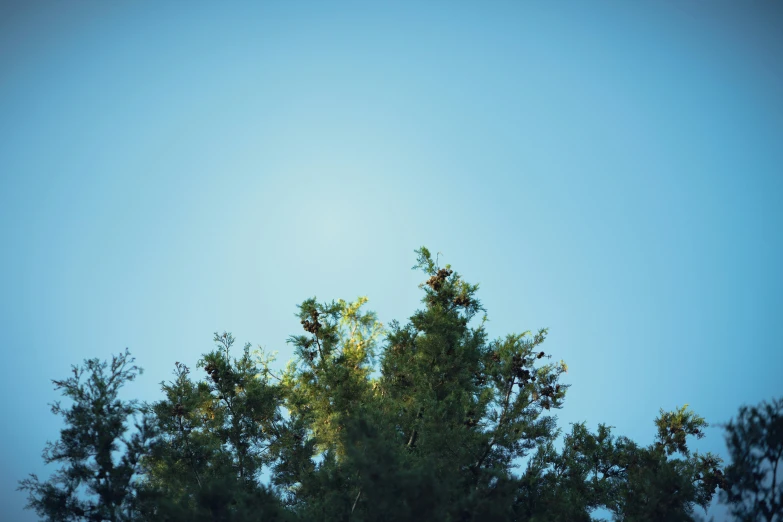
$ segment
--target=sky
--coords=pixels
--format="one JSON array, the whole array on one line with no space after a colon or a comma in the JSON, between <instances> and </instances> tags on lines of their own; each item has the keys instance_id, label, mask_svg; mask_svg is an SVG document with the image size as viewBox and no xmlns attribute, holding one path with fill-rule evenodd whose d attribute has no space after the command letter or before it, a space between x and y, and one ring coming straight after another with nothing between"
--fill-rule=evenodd
<instances>
[{"instance_id":1,"label":"sky","mask_svg":"<svg viewBox=\"0 0 783 522\"><path fill-rule=\"evenodd\" d=\"M161 400L160 382L171 378L175 360L194 367L218 330L277 353L280 366L292 357L287 337L300 331L295 306L306 298L351 300L364 294L381 321L405 320L420 306L422 273L412 271L416 249L424 244L480 289L491 338L548 326L547 352L568 363L570 390L558 424L603 422L644 445L653 442L655 416L686 403L712 425L693 447L727 456L721 427L741 406L783 395L783 234L783 5L779 2L438 2L0 2L0 328L4 333L4 378L0 380L6 418L0 433L0 504L9 521L34 521L16 484L29 473L49 476L40 451L63 427L46 405L59 398L51 382L88 357L106 359L128 347L146 373L123 390L125 399Z\"/></svg>"}]
</instances>

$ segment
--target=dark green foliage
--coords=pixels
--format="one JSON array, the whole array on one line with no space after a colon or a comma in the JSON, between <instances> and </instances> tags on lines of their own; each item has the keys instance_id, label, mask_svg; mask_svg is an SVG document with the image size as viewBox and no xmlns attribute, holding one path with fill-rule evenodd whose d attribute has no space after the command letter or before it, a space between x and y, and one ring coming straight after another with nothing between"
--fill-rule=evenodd
<instances>
[{"instance_id":1,"label":"dark green foliage","mask_svg":"<svg viewBox=\"0 0 783 522\"><path fill-rule=\"evenodd\" d=\"M368 299L320 303L314 298L301 303L298 314L303 331L289 338L296 357L279 376L268 367L272 359L245 346L237 358L232 352L235 339L229 334L215 335L216 348L197 362L205 377L193 380L189 367L175 362L174 381L161 383L164 399L144 407L116 402L116 389L136 374L124 369L124 356L110 385L96 384L96 392L87 395L66 391L76 401L75 412L55 454L70 464L51 484L39 484L34 477L21 484L32 493L30 506L54 520L225 521L265 520L338 521L588 521L593 510L605 506L623 521L693 520L693 506L706 506L719 482L719 459L690 453L686 437L701 437L705 421L684 408L658 417L658 443L644 449L600 424L597 434L577 423L563 439L563 450L554 449L559 433L553 413L563 405L569 386L560 381L568 366L543 351L546 329L489 340L476 286L468 283L448 265L441 269L426 248L419 249L416 268L425 271L423 306L404 325L394 321L385 330L372 313L361 309ZM126 428L124 418L140 412L144 421L126 446L120 465L106 460ZM88 503L73 485L93 480L98 500ZM78 463L92 448L103 448L87 474ZM95 360L86 367L97 384L108 380ZM104 468L116 476L108 490L99 475ZM103 426L100 437L89 426Z\"/></svg>"},{"instance_id":2,"label":"dark green foliage","mask_svg":"<svg viewBox=\"0 0 783 522\"><path fill-rule=\"evenodd\" d=\"M66 427L61 430L60 440L55 443L48 443L43 453L44 462L64 464L47 482L41 482L35 474L20 482L20 489L29 491L28 506L44 519L50 521L91 520L124 521L133 519L136 500L134 478L139 471L139 460L146 454L153 429L148 416L143 416L133 436L125 437L129 419L141 411L135 401L120 401L118 391L126 382L133 381L143 370L132 364L134 360L127 350L122 354L115 356L109 364L96 359L86 360L83 367L72 366L72 376L64 380L53 380L56 389L74 403L69 409L63 408L59 401L52 405L52 412L63 417Z\"/></svg>"},{"instance_id":3,"label":"dark green foliage","mask_svg":"<svg viewBox=\"0 0 783 522\"><path fill-rule=\"evenodd\" d=\"M563 450L558 454L550 444L540 447L535 457L530 461L523 477L519 504L521 520L590 520L589 513L600 506L609 509L618 521L687 521L695 519L694 506L700 506L706 510L718 483L720 459L712 455L691 454L685 446L680 448L685 452L675 459L669 451L672 447L659 435L657 442L649 447L641 447L626 437L614 437L609 427L600 424L596 433L591 433L584 424L574 424L571 433L565 436ZM706 427L704 420L682 408L673 413L661 415L655 424L665 426L667 432L676 427L675 420L689 426Z\"/></svg>"},{"instance_id":4,"label":"dark green foliage","mask_svg":"<svg viewBox=\"0 0 783 522\"><path fill-rule=\"evenodd\" d=\"M731 503L731 512L739 520L745 522L783 522L783 397L751 407L741 406L737 419L730 421L726 428L727 436L726 440L732 462L726 469L726 486L722 501Z\"/></svg>"}]
</instances>

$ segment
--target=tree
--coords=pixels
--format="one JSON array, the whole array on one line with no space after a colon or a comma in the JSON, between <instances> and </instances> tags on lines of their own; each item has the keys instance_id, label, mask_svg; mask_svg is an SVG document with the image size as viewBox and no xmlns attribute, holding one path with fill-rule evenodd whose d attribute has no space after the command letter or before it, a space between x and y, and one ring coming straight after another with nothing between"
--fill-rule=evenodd
<instances>
[{"instance_id":1,"label":"tree","mask_svg":"<svg viewBox=\"0 0 783 522\"><path fill-rule=\"evenodd\" d=\"M563 361L552 363L541 347L548 332L513 334L490 342L484 329L486 316L472 327L471 323L483 309L475 294L479 286L469 284L449 267L439 268L426 248L421 248L416 267L430 277L422 284L424 309L417 311L404 326L392 321L386 333L377 368L371 364L380 328L372 314L361 314L363 299L349 306L344 303L317 304L314 298L300 305L300 318L307 335L291 337L301 362L289 366L283 383L298 445L294 453L281 459L276 480L290 492L289 501L304 519L339 520L589 520L590 511L602 506L611 509L619 520L691 520L694 506L706 507L719 484L720 458L689 453L686 437L701 437L706 421L684 408L659 416L657 444L644 449L625 438L615 439L604 425L593 435L582 425L575 425L562 453L553 450L558 431L552 411L561 408L568 385L558 382L567 367ZM528 457L528 469L520 475L514 470Z\"/></svg>"},{"instance_id":2,"label":"tree","mask_svg":"<svg viewBox=\"0 0 783 522\"><path fill-rule=\"evenodd\" d=\"M512 515L514 498L513 464L533 448L556 437L555 420L544 412L559 408L567 387L556 382L565 369L564 363L536 364L546 355L539 348L545 337L545 329L534 335L523 333L488 343L483 321L473 327L468 324L483 308L474 295L478 287L467 283L453 270L436 266L426 248L419 250L418 266L430 277L423 286L426 308L416 313L404 327L393 321L388 330L378 366L371 365L381 330L373 314L361 312L365 299L352 303L317 304L314 298L300 305L300 316L307 335L291 337L301 362L289 366L284 378L292 426L305 453L303 461L318 464L292 467L297 458L282 456L277 481L290 492L290 502L304 519L337 520L391 520L412 519L469 520L506 519Z\"/></svg>"},{"instance_id":3,"label":"tree","mask_svg":"<svg viewBox=\"0 0 783 522\"><path fill-rule=\"evenodd\" d=\"M571 433L564 437L563 450L558 454L550 443L540 447L521 478L522 487L519 499L519 520L564 521L590 520L589 513L600 506L609 509L617 521L686 521L695 519L694 507L699 506L706 510L716 489L721 483L720 459L712 454L691 453L685 443L688 436L703 437L701 429L707 426L705 420L684 407L668 413L663 411L656 421L658 432L656 443L643 448L626 437L615 437L608 426L600 424L596 433L591 433L584 423L573 424Z\"/></svg>"},{"instance_id":4,"label":"tree","mask_svg":"<svg viewBox=\"0 0 783 522\"><path fill-rule=\"evenodd\" d=\"M156 437L142 463L146 478L140 492L140 517L145 520L211 520L229 521L257 520L260 516L265 520L281 520L287 518L276 496L260 483L259 476L263 466L271 462L281 423L281 389L270 382L269 360L261 352L254 358L249 345L245 346L239 359L230 358L235 338L227 333L213 337L218 347L198 361L209 378L195 383L190 379L190 369L182 363L175 362L175 381L160 384L166 397L148 408L156 420Z\"/></svg>"},{"instance_id":5,"label":"tree","mask_svg":"<svg viewBox=\"0 0 783 522\"><path fill-rule=\"evenodd\" d=\"M751 407L745 406L740 408L736 421L732 419L726 426L726 439L732 464L726 467L726 480L728 485L722 497L723 503L729 503L731 512L739 520L746 522L756 521L775 522L783 522L783 397Z\"/></svg>"},{"instance_id":6,"label":"tree","mask_svg":"<svg viewBox=\"0 0 783 522\"><path fill-rule=\"evenodd\" d=\"M55 472L49 480L42 482L33 474L21 481L19 489L28 491L28 508L35 510L44 519L50 521L86 520L115 522L133 520L135 499L134 477L139 473L139 460L147 451L151 433L150 419L144 415L136 425L137 431L129 437L125 437L129 419L141 411L136 401L123 401L118 398L119 389L127 382L133 381L144 370L132 364L134 360L126 348L125 352L113 357L110 363L98 359L84 360L84 367L72 366L72 376L64 380L53 380L56 389L74 402L68 410L58 401L51 406L52 413L63 417L66 425L56 443L47 443L43 453L44 463L61 463L66 465Z\"/></svg>"},{"instance_id":7,"label":"tree","mask_svg":"<svg viewBox=\"0 0 783 522\"><path fill-rule=\"evenodd\" d=\"M559 434L554 413L563 406L569 386L561 381L568 368L543 350L547 330L511 334L490 341L486 328L486 312L477 297L478 285L468 283L448 265L440 267L425 247L420 248L415 268L425 272L422 306L403 324L393 320L386 328L365 308L366 297L353 302L305 300L297 309L303 332L288 338L296 356L279 375L270 369L272 358L247 346L237 358L232 353L234 339L228 332L214 337L217 347L198 362L206 377L195 380L186 364L175 363L174 380L161 384L165 398L142 408L148 420L144 450L135 460L144 479L133 485L131 516L136 520L248 521L253 520L386 521L409 520L481 521L588 521L593 510L605 506L621 521L691 520L694 506L708 503L718 483L719 458L689 453L686 437L701 437L706 421L684 408L658 417L658 442L645 449L601 424L595 434L579 423L564 437L562 450L555 449Z\"/></svg>"}]
</instances>

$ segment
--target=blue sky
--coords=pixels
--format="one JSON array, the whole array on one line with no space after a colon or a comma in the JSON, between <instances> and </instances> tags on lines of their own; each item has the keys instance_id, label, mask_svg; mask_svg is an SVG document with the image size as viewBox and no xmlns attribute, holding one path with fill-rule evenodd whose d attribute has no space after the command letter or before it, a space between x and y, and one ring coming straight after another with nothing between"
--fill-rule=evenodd
<instances>
[{"instance_id":1,"label":"blue sky","mask_svg":"<svg viewBox=\"0 0 783 522\"><path fill-rule=\"evenodd\" d=\"M743 405L780 395L783 364L783 235L783 9L779 2L608 2L576 3L464 2L278 3L6 2L0 6L0 300L5 376L0 382L7 422L0 432L0 501L11 520L34 520L15 484L28 473L48 474L39 457L46 440L56 440L60 425L46 405L57 398L49 379L66 377L72 364L130 349L147 373L126 389L126 396L156 401L177 360L193 366L219 329L278 353L281 365L292 355L285 338L299 330L295 305L313 294L322 300L368 296L381 321L404 320L417 308L423 274L411 271L415 249L425 244L480 288L492 336L549 326L548 351L569 363L570 392L559 422L604 422L643 444L652 442L657 411L687 404L713 424L725 422ZM695 447L725 454L722 431L716 426Z\"/></svg>"}]
</instances>

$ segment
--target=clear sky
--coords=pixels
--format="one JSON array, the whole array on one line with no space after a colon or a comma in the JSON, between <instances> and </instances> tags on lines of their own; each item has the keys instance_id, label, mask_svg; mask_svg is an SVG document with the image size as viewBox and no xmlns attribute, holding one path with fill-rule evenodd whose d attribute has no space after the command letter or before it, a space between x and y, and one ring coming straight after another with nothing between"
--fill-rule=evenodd
<instances>
[{"instance_id":1,"label":"clear sky","mask_svg":"<svg viewBox=\"0 0 783 522\"><path fill-rule=\"evenodd\" d=\"M299 331L295 305L313 294L322 300L367 296L382 322L409 317L420 303L414 249L426 245L471 282L479 282L492 336L549 326L548 351L569 363L570 392L559 422L604 422L643 444L653 442L655 415L686 403L712 423L727 422L741 405L781 395L783 362L783 5L779 2L246 2L17 2L0 3L0 327L4 335L2 392L4 420L0 433L0 503L7 520L34 520L15 484L29 472L49 475L39 456L46 441L58 438L60 425L46 405L57 398L49 379L66 377L72 364L130 349L146 372L124 395L150 401L161 398L159 382L170 378L175 360L194 366L217 329L279 353L281 365L292 355L285 338ZM696 448L725 454L722 430L714 426Z\"/></svg>"}]
</instances>

